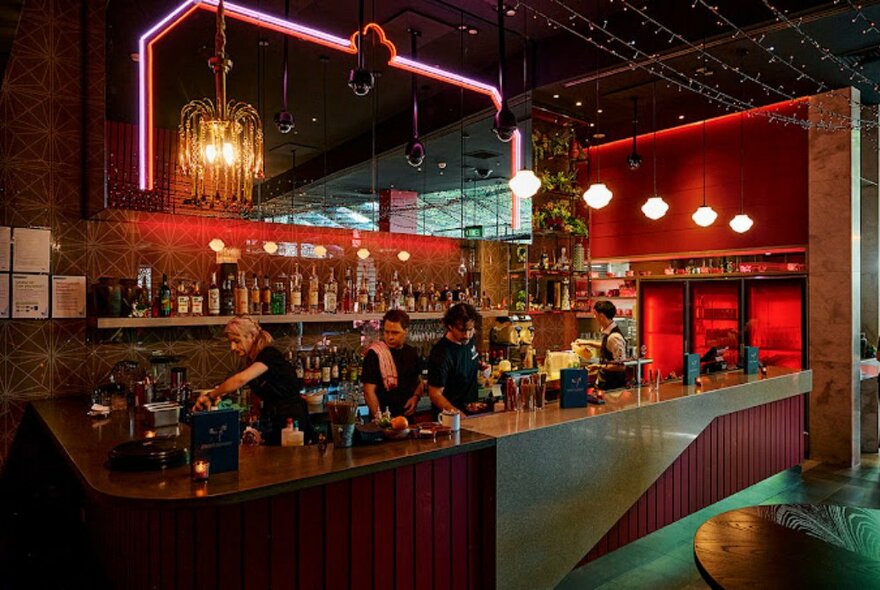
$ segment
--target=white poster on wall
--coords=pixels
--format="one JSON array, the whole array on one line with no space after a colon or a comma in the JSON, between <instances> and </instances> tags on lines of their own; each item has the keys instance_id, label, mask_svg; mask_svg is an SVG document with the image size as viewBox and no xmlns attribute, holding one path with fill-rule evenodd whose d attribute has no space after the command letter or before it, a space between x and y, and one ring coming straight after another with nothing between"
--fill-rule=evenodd
<instances>
[{"instance_id":1,"label":"white poster on wall","mask_svg":"<svg viewBox=\"0 0 880 590\"><path fill-rule=\"evenodd\" d=\"M7 273L0 273L0 319L6 319L10 317L10 275Z\"/></svg>"},{"instance_id":2,"label":"white poster on wall","mask_svg":"<svg viewBox=\"0 0 880 590\"><path fill-rule=\"evenodd\" d=\"M86 318L86 276L59 276L52 276L52 289L51 318Z\"/></svg>"},{"instance_id":3,"label":"white poster on wall","mask_svg":"<svg viewBox=\"0 0 880 590\"><path fill-rule=\"evenodd\" d=\"M7 226L0 226L0 272L9 272L11 269L11 228Z\"/></svg>"},{"instance_id":4,"label":"white poster on wall","mask_svg":"<svg viewBox=\"0 0 880 590\"><path fill-rule=\"evenodd\" d=\"M50 230L23 228L13 228L13 268L16 273L22 272L29 273L50 273L50 248L51 234Z\"/></svg>"},{"instance_id":5,"label":"white poster on wall","mask_svg":"<svg viewBox=\"0 0 880 590\"><path fill-rule=\"evenodd\" d=\"M49 275L21 274L12 274L12 289L11 306L13 319L49 319Z\"/></svg>"}]
</instances>

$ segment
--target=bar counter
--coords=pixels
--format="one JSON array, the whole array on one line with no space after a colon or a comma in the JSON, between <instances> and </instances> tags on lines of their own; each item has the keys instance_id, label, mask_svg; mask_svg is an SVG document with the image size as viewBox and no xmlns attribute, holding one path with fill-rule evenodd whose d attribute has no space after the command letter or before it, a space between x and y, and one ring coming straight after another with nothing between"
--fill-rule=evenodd
<instances>
[{"instance_id":1,"label":"bar counter","mask_svg":"<svg viewBox=\"0 0 880 590\"><path fill-rule=\"evenodd\" d=\"M170 502L203 504L236 502L288 492L425 461L483 449L495 445L491 437L464 430L452 436L441 436L436 439L410 439L338 449L329 444L324 454L320 453L317 446L286 448L274 446L241 446L239 471L213 474L205 484L192 483L188 466L158 471L130 472L113 472L106 467L108 453L117 444L144 436L145 429L135 412L113 412L107 419L93 419L86 416L87 404L81 399L33 402L34 410L89 493L99 498L126 501ZM178 431L188 447L189 428L182 424Z\"/></svg>"},{"instance_id":2,"label":"bar counter","mask_svg":"<svg viewBox=\"0 0 880 590\"><path fill-rule=\"evenodd\" d=\"M534 412L488 414L465 419L457 437L392 442L336 450L330 445L323 456L316 448L242 447L239 472L211 475L207 484L191 483L188 468L138 473L111 473L104 464L111 447L141 434L127 412L100 422L86 417L84 400L34 402L38 421L84 487L86 524L99 555L112 556L105 565L114 587L163 587L415 588L551 588L575 566L636 539L803 460L803 396L811 390L812 372L770 368L766 376L730 372L703 376L701 388L670 381L654 392L647 387L607 392L605 405L561 410L554 402Z\"/></svg>"}]
</instances>

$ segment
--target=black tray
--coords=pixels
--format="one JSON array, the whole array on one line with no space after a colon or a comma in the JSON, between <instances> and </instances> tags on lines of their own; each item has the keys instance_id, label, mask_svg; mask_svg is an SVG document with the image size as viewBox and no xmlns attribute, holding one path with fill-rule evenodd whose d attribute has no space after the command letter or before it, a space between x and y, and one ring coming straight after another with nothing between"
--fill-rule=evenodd
<instances>
[{"instance_id":1,"label":"black tray","mask_svg":"<svg viewBox=\"0 0 880 590\"><path fill-rule=\"evenodd\" d=\"M178 467L187 463L189 459L188 450L177 437L154 437L126 442L116 446L109 453L109 469L119 471L147 471Z\"/></svg>"}]
</instances>

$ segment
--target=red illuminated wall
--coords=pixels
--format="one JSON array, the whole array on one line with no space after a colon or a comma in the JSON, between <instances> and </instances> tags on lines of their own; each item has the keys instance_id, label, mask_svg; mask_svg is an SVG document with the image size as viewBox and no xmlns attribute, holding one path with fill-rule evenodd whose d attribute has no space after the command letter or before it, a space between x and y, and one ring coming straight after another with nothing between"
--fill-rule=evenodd
<instances>
[{"instance_id":1,"label":"red illuminated wall","mask_svg":"<svg viewBox=\"0 0 880 590\"><path fill-rule=\"evenodd\" d=\"M658 371L665 377L671 372L682 374L684 347L684 284L676 281L668 283L643 283L641 295L642 309L642 319L639 323L640 334L640 342L647 347L647 356L653 359L651 369Z\"/></svg>"},{"instance_id":2,"label":"red illuminated wall","mask_svg":"<svg viewBox=\"0 0 880 590\"><path fill-rule=\"evenodd\" d=\"M706 129L706 200L720 215L712 227L696 227L690 216L702 202L703 180L702 124L693 124L657 133L657 190L671 206L667 215L656 221L648 220L639 209L652 191L652 136L639 137L638 150L645 162L634 172L627 167L626 158L631 150L631 140L623 140L600 147L601 180L614 192L614 198L608 206L593 213L591 246L593 256L599 258L705 250L720 250L805 244L807 240L807 131L799 127L771 121L765 116L747 116L744 121L745 154L744 163L745 208L755 223L752 230L741 236L728 227L729 220L740 211L740 114L709 120ZM764 107L788 115L805 116L806 103L801 102ZM584 187L594 180L581 174Z\"/></svg>"},{"instance_id":3,"label":"red illuminated wall","mask_svg":"<svg viewBox=\"0 0 880 590\"><path fill-rule=\"evenodd\" d=\"M759 358L762 363L793 368L801 368L803 361L803 283L795 280L773 280L771 281L750 281L747 285L748 312L746 327L746 337L749 344L759 347Z\"/></svg>"}]
</instances>

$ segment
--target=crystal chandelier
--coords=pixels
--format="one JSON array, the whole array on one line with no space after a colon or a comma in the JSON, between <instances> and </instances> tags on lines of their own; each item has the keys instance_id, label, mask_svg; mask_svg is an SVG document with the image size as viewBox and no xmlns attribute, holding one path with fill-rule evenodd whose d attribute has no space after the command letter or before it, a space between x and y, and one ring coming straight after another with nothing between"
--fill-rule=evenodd
<instances>
[{"instance_id":1,"label":"crystal chandelier","mask_svg":"<svg viewBox=\"0 0 880 590\"><path fill-rule=\"evenodd\" d=\"M179 162L183 174L191 178L193 203L203 207L245 210L251 205L254 179L263 177L263 136L260 116L254 107L247 103L226 99L226 74L232 69L232 62L225 54L225 32L224 1L220 0L217 9L215 48L216 54L208 62L215 75L216 99L214 103L208 97L191 101L181 108L179 130Z\"/></svg>"}]
</instances>

